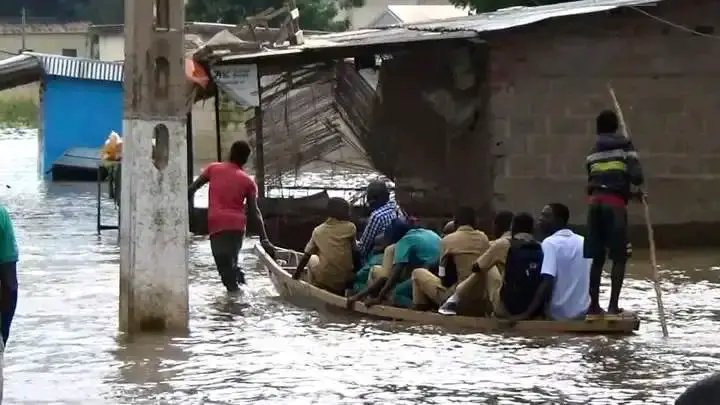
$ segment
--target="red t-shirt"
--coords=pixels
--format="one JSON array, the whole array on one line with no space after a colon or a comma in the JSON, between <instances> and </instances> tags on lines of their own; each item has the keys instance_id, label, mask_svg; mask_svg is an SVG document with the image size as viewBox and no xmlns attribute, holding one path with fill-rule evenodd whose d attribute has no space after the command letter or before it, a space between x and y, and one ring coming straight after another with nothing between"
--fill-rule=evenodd
<instances>
[{"instance_id":1,"label":"red t-shirt","mask_svg":"<svg viewBox=\"0 0 720 405\"><path fill-rule=\"evenodd\" d=\"M256 198L258 192L256 182L243 169L233 163L227 162L211 163L202 174L209 179L208 227L210 235L223 231L245 231L247 222L246 209L246 200L250 198Z\"/></svg>"}]
</instances>

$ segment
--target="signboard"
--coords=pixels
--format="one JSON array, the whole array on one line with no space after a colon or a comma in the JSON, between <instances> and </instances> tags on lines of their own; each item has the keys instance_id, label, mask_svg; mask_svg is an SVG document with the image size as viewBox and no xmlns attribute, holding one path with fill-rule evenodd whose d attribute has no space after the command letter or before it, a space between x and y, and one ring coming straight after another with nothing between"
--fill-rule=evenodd
<instances>
[{"instance_id":1,"label":"signboard","mask_svg":"<svg viewBox=\"0 0 720 405\"><path fill-rule=\"evenodd\" d=\"M257 72L257 65L253 64L246 65L217 66L212 69L212 74L216 84L237 103L245 107L260 107L258 75Z\"/></svg>"}]
</instances>

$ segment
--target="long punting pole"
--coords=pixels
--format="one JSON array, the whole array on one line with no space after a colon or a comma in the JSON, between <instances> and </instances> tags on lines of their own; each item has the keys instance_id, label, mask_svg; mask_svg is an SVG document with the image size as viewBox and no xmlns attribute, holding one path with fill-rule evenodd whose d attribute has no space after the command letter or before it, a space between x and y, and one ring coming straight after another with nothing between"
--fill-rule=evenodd
<instances>
[{"instance_id":1,"label":"long punting pole","mask_svg":"<svg viewBox=\"0 0 720 405\"><path fill-rule=\"evenodd\" d=\"M658 271L654 233L650 216L649 205L646 197L643 194L642 201L644 212L644 216L647 229L651 264L652 268L652 274L658 310L663 336L668 338L668 331L662 297L662 292L660 286L660 279ZM624 118L624 115L611 84L608 84L608 90L613 102L621 124L623 128L623 132L626 137L630 139L630 130Z\"/></svg>"}]
</instances>

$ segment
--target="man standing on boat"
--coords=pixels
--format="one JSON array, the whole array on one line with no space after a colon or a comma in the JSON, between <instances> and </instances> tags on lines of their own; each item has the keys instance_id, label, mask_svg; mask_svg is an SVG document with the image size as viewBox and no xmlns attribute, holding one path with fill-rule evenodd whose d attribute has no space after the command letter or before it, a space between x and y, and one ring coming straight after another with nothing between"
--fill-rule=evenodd
<instances>
[{"instance_id":1,"label":"man standing on boat","mask_svg":"<svg viewBox=\"0 0 720 405\"><path fill-rule=\"evenodd\" d=\"M217 162L210 164L196 180L189 186L189 196L193 199L195 192L209 182L208 217L208 226L212 253L223 284L229 292L239 291L238 283L245 284L244 274L238 266L238 256L242 246L248 220L254 220L263 248L274 258L275 250L267 236L262 215L258 203L258 188L254 180L243 169L251 153L251 149L247 141L236 141L231 145L229 160L225 162Z\"/></svg>"},{"instance_id":2,"label":"man standing on boat","mask_svg":"<svg viewBox=\"0 0 720 405\"><path fill-rule=\"evenodd\" d=\"M362 262L365 262L371 253L376 237L384 233L391 223L403 213L396 203L390 197L389 189L384 181L373 181L367 186L366 197L367 204L371 211L367 224L360 238L359 243L360 255Z\"/></svg>"},{"instance_id":3,"label":"man standing on boat","mask_svg":"<svg viewBox=\"0 0 720 405\"><path fill-rule=\"evenodd\" d=\"M627 203L633 195L642 195L640 191L636 193L631 192L631 186L640 187L644 184L643 174L637 153L631 141L620 132L618 117L614 111L607 110L600 113L596 119L597 140L592 152L587 156L586 165L588 176L588 197L587 236L584 243L584 256L592 260L589 294L591 301L588 316L603 316L604 312L599 303L600 287L603 267L607 256L613 263L611 273L611 294L608 310L609 314L620 314L619 298L625 275L628 249Z\"/></svg>"}]
</instances>

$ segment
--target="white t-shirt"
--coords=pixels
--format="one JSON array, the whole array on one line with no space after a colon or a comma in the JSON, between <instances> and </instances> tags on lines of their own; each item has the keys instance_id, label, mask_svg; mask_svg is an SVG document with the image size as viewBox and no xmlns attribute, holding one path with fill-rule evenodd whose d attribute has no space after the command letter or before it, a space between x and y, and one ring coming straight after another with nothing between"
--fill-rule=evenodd
<instances>
[{"instance_id":1,"label":"white t-shirt","mask_svg":"<svg viewBox=\"0 0 720 405\"><path fill-rule=\"evenodd\" d=\"M589 289L591 260L583 257L584 238L568 229L561 229L545 239L542 243L542 249L544 254L541 273L555 277L549 309L549 315L556 320L566 320L579 318L585 315L590 304Z\"/></svg>"}]
</instances>

